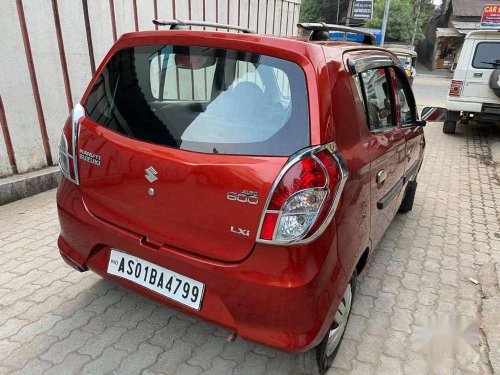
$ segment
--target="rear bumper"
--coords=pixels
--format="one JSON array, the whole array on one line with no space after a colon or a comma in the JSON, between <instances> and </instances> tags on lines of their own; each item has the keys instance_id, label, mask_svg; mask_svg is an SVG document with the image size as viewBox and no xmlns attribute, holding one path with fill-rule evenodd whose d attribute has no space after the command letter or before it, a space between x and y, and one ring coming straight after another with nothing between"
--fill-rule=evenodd
<instances>
[{"instance_id":1,"label":"rear bumper","mask_svg":"<svg viewBox=\"0 0 500 375\"><path fill-rule=\"evenodd\" d=\"M471 113L475 114L475 118L479 120L486 121L500 121L500 104L479 102L473 101L455 100L451 100L449 96L448 98L446 107L449 112L457 112L455 113L464 112Z\"/></svg>"},{"instance_id":2,"label":"rear bumper","mask_svg":"<svg viewBox=\"0 0 500 375\"><path fill-rule=\"evenodd\" d=\"M476 113L480 113L482 108L482 103L480 102L474 102L459 100L450 99L450 97L449 96L447 102L446 106L447 110L453 112L463 112Z\"/></svg>"},{"instance_id":3,"label":"rear bumper","mask_svg":"<svg viewBox=\"0 0 500 375\"><path fill-rule=\"evenodd\" d=\"M77 186L63 179L59 187L57 200L61 232L58 243L61 254L66 261L79 270L90 269L100 275L164 303L234 331L244 338L287 351L304 351L318 344L324 336L331 323L348 280L340 264L336 248L335 222L312 244L294 247L280 247L258 244L247 258L237 263L225 263L201 257L164 246L155 248L142 241L140 236L100 220L88 211ZM204 283L206 287L201 309L196 311L124 279L106 273L111 246Z\"/></svg>"},{"instance_id":4,"label":"rear bumper","mask_svg":"<svg viewBox=\"0 0 500 375\"><path fill-rule=\"evenodd\" d=\"M500 104L484 104L480 115L480 119L484 121L500 121Z\"/></svg>"}]
</instances>

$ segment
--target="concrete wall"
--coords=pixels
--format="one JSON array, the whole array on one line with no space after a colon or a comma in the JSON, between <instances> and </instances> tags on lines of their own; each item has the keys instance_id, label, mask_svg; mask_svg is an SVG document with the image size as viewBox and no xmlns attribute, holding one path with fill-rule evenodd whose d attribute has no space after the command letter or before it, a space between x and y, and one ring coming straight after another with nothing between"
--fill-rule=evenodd
<instances>
[{"instance_id":1,"label":"concrete wall","mask_svg":"<svg viewBox=\"0 0 500 375\"><path fill-rule=\"evenodd\" d=\"M115 28L117 37L127 32L138 30L155 30L151 21L155 16L155 6L159 19L177 18L202 20L239 25L254 29L261 33L281 35L294 35L297 31L295 26L298 21L301 0L0 0L0 101L4 105L0 107L0 177L42 168L57 163L57 145L62 127L71 107L78 102L92 75L92 58L89 49L89 40L93 50L93 64L97 67L114 41L113 29ZM87 9L89 23L85 22L85 9ZM58 44L58 32L61 38Z\"/></svg>"}]
</instances>

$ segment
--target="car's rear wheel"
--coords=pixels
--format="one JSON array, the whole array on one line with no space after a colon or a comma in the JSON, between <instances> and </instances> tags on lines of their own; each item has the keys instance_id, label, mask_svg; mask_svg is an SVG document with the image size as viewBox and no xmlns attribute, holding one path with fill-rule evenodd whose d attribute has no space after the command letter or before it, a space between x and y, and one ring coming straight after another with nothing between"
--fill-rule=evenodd
<instances>
[{"instance_id":1,"label":"car's rear wheel","mask_svg":"<svg viewBox=\"0 0 500 375\"><path fill-rule=\"evenodd\" d=\"M454 134L456 130L457 121L445 121L443 127L443 132L447 134Z\"/></svg>"},{"instance_id":2,"label":"car's rear wheel","mask_svg":"<svg viewBox=\"0 0 500 375\"><path fill-rule=\"evenodd\" d=\"M357 274L355 270L346 288L342 299L335 315L334 320L329 330L320 344L306 352L300 353L297 357L297 368L302 373L311 375L324 374L331 366L336 355L340 347L351 312L353 299L356 287Z\"/></svg>"}]
</instances>

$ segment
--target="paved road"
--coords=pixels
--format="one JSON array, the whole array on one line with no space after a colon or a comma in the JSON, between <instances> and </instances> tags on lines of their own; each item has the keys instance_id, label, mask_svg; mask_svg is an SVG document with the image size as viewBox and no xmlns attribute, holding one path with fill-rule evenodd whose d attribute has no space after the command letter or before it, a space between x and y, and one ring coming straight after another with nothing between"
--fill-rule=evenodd
<instances>
[{"instance_id":1,"label":"paved road","mask_svg":"<svg viewBox=\"0 0 500 375\"><path fill-rule=\"evenodd\" d=\"M421 106L435 106L446 107L446 99L450 85L451 79L440 76L418 75L415 78L413 89L417 102Z\"/></svg>"},{"instance_id":2,"label":"paved road","mask_svg":"<svg viewBox=\"0 0 500 375\"><path fill-rule=\"evenodd\" d=\"M68 267L59 257L56 245L58 226L55 205L55 190L0 207L0 373L67 374L73 373L164 374L290 374L294 357L239 339L232 343L225 342L227 332L117 286L89 272L81 274ZM426 374L427 365L419 351L418 328L428 317L442 317L448 314L463 314L479 319L481 296L480 288L469 281L469 277L477 278L477 265L500 260L500 240L493 235L500 230L500 184L489 161L491 140L499 136L495 130L478 127L460 128L455 136L442 134L440 125L429 125L426 129L428 148L420 176L414 211L407 214L398 214L375 253L366 272L362 275L345 339L330 374ZM486 344L480 335L480 347L475 344L476 354L466 353L443 362L431 371L444 374L490 374Z\"/></svg>"}]
</instances>

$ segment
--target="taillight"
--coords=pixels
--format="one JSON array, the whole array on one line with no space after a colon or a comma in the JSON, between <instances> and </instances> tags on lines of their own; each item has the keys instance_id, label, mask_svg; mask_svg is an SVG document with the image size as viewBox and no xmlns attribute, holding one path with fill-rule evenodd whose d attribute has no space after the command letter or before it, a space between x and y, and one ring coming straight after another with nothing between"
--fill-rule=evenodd
<instances>
[{"instance_id":1,"label":"taillight","mask_svg":"<svg viewBox=\"0 0 500 375\"><path fill-rule=\"evenodd\" d=\"M261 221L257 241L276 244L297 244L310 242L322 233L333 217L347 176L347 168L345 162L334 143L326 145L316 146L293 156L280 173L271 190Z\"/></svg>"},{"instance_id":2,"label":"taillight","mask_svg":"<svg viewBox=\"0 0 500 375\"><path fill-rule=\"evenodd\" d=\"M451 96L460 96L462 92L464 83L463 81L456 80L452 80L448 95Z\"/></svg>"},{"instance_id":3,"label":"taillight","mask_svg":"<svg viewBox=\"0 0 500 375\"><path fill-rule=\"evenodd\" d=\"M77 147L78 128L80 119L84 116L84 108L79 104L77 104L68 118L63 128L58 147L59 155L59 164L62 174L69 180L76 184L79 184L78 167L78 156L76 151Z\"/></svg>"}]
</instances>

